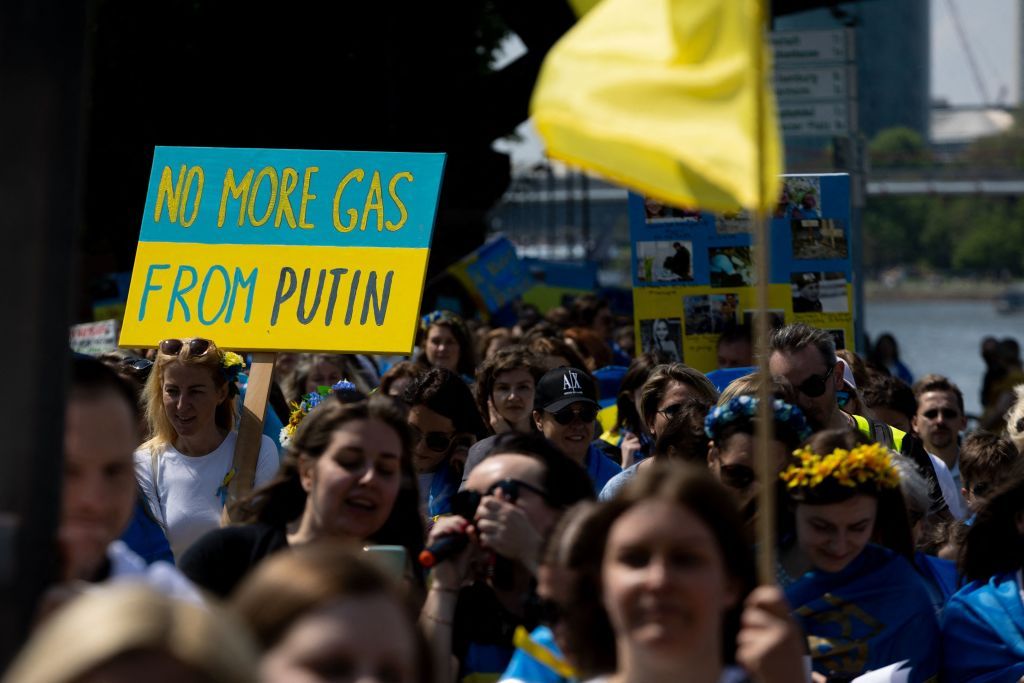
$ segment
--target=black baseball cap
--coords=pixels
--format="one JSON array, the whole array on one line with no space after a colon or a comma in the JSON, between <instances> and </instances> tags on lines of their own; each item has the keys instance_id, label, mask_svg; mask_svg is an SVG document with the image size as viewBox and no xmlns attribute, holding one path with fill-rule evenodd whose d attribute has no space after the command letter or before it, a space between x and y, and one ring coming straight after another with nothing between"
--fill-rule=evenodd
<instances>
[{"instance_id":1,"label":"black baseball cap","mask_svg":"<svg viewBox=\"0 0 1024 683\"><path fill-rule=\"evenodd\" d=\"M585 371L575 368L562 366L551 370L544 374L537 384L536 388L534 409L555 412L569 405L580 402L590 404L599 409L597 387L592 377Z\"/></svg>"}]
</instances>

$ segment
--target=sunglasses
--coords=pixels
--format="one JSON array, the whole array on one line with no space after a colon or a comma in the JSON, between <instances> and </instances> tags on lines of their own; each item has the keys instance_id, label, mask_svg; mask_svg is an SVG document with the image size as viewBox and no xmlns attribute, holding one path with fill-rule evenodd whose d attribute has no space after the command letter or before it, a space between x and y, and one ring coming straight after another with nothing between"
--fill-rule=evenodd
<instances>
[{"instance_id":1,"label":"sunglasses","mask_svg":"<svg viewBox=\"0 0 1024 683\"><path fill-rule=\"evenodd\" d=\"M921 414L927 419L932 420L936 419L940 414L946 420L952 420L960 417L959 412L955 410L947 408L942 409L931 409L924 412Z\"/></svg>"},{"instance_id":2,"label":"sunglasses","mask_svg":"<svg viewBox=\"0 0 1024 683\"><path fill-rule=\"evenodd\" d=\"M459 491L451 499L452 513L467 519L473 519L480 502L484 496L493 496L496 491L501 490L507 500L513 504L517 502L522 490L527 490L539 496L549 505L553 507L559 507L552 502L546 492L539 488L521 480L509 478L499 481L492 485L483 493L470 490Z\"/></svg>"},{"instance_id":3,"label":"sunglasses","mask_svg":"<svg viewBox=\"0 0 1024 683\"><path fill-rule=\"evenodd\" d=\"M751 467L744 465L722 465L720 468L720 477L723 484L731 488L742 490L747 489L755 480L755 472Z\"/></svg>"},{"instance_id":4,"label":"sunglasses","mask_svg":"<svg viewBox=\"0 0 1024 683\"><path fill-rule=\"evenodd\" d=\"M174 356L180 355L183 349L187 347L189 357L201 357L208 353L213 346L213 341L202 338L193 338L188 340L174 339L166 339L160 342L158 346L159 352L165 355Z\"/></svg>"},{"instance_id":5,"label":"sunglasses","mask_svg":"<svg viewBox=\"0 0 1024 683\"><path fill-rule=\"evenodd\" d=\"M597 408L590 406L586 406L574 410L569 406L558 411L549 413L559 425L567 426L577 419L584 423L590 423L595 420L598 412Z\"/></svg>"},{"instance_id":6,"label":"sunglasses","mask_svg":"<svg viewBox=\"0 0 1024 683\"><path fill-rule=\"evenodd\" d=\"M811 398L816 398L822 396L825 392L827 386L826 382L833 373L835 366L831 366L824 375L811 375L796 387L799 392Z\"/></svg>"},{"instance_id":7,"label":"sunglasses","mask_svg":"<svg viewBox=\"0 0 1024 683\"><path fill-rule=\"evenodd\" d=\"M682 403L677 403L665 407L664 409L658 410L656 412L664 415L667 419L671 419L681 412L683 405Z\"/></svg>"},{"instance_id":8,"label":"sunglasses","mask_svg":"<svg viewBox=\"0 0 1024 683\"><path fill-rule=\"evenodd\" d=\"M456 448L467 449L473 445L474 441L473 437L468 435L446 434L448 433L438 431L422 432L415 427L410 425L412 431L417 442L422 441L429 450L440 453L448 451L454 444Z\"/></svg>"},{"instance_id":9,"label":"sunglasses","mask_svg":"<svg viewBox=\"0 0 1024 683\"><path fill-rule=\"evenodd\" d=\"M969 490L975 497L984 497L991 492L993 488L991 484L984 482L976 485Z\"/></svg>"}]
</instances>

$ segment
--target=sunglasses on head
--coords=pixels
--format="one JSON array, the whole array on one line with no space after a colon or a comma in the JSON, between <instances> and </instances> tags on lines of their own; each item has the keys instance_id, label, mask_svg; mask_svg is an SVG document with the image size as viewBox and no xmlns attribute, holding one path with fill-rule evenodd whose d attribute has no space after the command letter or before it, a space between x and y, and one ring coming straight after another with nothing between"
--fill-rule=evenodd
<instances>
[{"instance_id":1,"label":"sunglasses on head","mask_svg":"<svg viewBox=\"0 0 1024 683\"><path fill-rule=\"evenodd\" d=\"M952 420L959 417L959 413L955 410L947 408L941 409L931 409L923 412L922 415L929 420L934 420L941 414L944 420Z\"/></svg>"},{"instance_id":2,"label":"sunglasses on head","mask_svg":"<svg viewBox=\"0 0 1024 683\"><path fill-rule=\"evenodd\" d=\"M159 352L165 355L174 356L180 355L183 349L187 348L189 357L200 357L209 352L213 345L213 341L202 338L193 338L188 340L176 339L166 339L160 342L158 346Z\"/></svg>"},{"instance_id":3,"label":"sunglasses on head","mask_svg":"<svg viewBox=\"0 0 1024 683\"><path fill-rule=\"evenodd\" d=\"M556 422L561 425L565 426L570 424L577 419L584 423L589 423L595 420L598 412L596 408L592 406L585 406L574 410L570 405L555 412L550 413Z\"/></svg>"},{"instance_id":4,"label":"sunglasses on head","mask_svg":"<svg viewBox=\"0 0 1024 683\"><path fill-rule=\"evenodd\" d=\"M742 490L747 489L755 480L755 471L749 466L735 464L737 465L722 465L720 468L720 477L723 484L731 488Z\"/></svg>"},{"instance_id":5,"label":"sunglasses on head","mask_svg":"<svg viewBox=\"0 0 1024 683\"><path fill-rule=\"evenodd\" d=\"M825 392L827 385L827 381L834 371L835 366L831 366L823 375L811 375L796 387L799 392L811 398L816 398L822 396Z\"/></svg>"}]
</instances>

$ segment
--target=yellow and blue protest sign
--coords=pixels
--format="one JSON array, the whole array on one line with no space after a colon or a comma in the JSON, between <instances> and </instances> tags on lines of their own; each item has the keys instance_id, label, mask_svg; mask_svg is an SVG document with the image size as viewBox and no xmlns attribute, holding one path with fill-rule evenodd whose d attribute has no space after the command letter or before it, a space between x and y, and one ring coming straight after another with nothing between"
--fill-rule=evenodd
<instances>
[{"instance_id":1,"label":"yellow and blue protest sign","mask_svg":"<svg viewBox=\"0 0 1024 683\"><path fill-rule=\"evenodd\" d=\"M410 353L413 346L445 158L443 154L211 148L156 147L120 343L127 347L154 346L167 336L212 338L225 347L256 351L308 351Z\"/></svg>"},{"instance_id":2,"label":"yellow and blue protest sign","mask_svg":"<svg viewBox=\"0 0 1024 683\"><path fill-rule=\"evenodd\" d=\"M717 343L720 334L743 325L752 332L756 308L755 250L753 217L745 211L718 213L673 207L652 198L631 193L629 201L635 328L638 352L658 352L672 361L682 361L705 373L718 368ZM852 258L850 179L847 174L781 175L781 193L771 213L769 281L768 285L770 327L802 322L831 332L838 347L855 351L853 282L856 275Z\"/></svg>"}]
</instances>

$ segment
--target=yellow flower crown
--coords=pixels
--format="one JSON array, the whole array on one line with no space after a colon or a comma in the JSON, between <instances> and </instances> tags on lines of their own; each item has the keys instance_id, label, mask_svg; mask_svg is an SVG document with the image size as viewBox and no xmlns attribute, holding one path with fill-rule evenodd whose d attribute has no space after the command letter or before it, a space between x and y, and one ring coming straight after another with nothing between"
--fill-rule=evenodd
<instances>
[{"instance_id":1,"label":"yellow flower crown","mask_svg":"<svg viewBox=\"0 0 1024 683\"><path fill-rule=\"evenodd\" d=\"M793 464L780 474L780 479L787 483L787 488L792 489L799 488L812 489L823 483L828 478L843 486L853 488L870 483L882 488L898 488L900 480L898 471L893 464L888 450L880 444L876 444L858 446L851 450L837 449L830 454L824 456L813 453L809 448L799 449L792 454L800 461Z\"/></svg>"}]
</instances>

